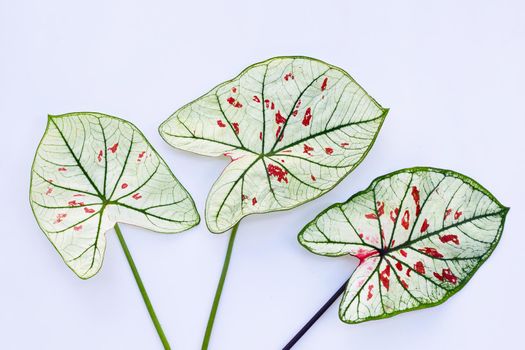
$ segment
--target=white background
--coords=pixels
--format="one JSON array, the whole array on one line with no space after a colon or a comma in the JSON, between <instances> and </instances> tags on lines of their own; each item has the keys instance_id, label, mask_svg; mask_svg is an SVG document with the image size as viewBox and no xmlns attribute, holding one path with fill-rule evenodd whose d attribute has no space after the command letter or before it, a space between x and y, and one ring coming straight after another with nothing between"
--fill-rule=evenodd
<instances>
[{"instance_id":1,"label":"white background","mask_svg":"<svg viewBox=\"0 0 525 350\"><path fill-rule=\"evenodd\" d=\"M36 224L27 199L32 158L46 124L46 115L78 111L99 111L128 119L140 127L193 197L202 215L207 192L228 160L203 157L172 149L158 136L157 126L179 107L240 72L245 66L278 55L308 55L345 68L383 106L392 108L378 139L366 160L334 190L319 199L291 211L247 217L241 223L210 349L280 349L355 269L355 258L328 258L310 254L295 241L298 231L322 209L364 188L376 177L407 166L424 165L453 169L475 178L511 209L499 247L466 287L442 306L357 325L346 325L339 321L335 304L299 343L295 349L462 349L520 348L523 344L524 235L524 160L525 3L521 1L418 1L208 1L48 1L0 0L0 153L1 157L0 246L0 349L160 349L160 345L114 232L109 232L106 258L100 274L82 282L66 267ZM227 244L229 234L213 235L202 222L198 227L178 235L162 235L123 225L123 231L166 333L175 349L199 349Z\"/></svg>"}]
</instances>

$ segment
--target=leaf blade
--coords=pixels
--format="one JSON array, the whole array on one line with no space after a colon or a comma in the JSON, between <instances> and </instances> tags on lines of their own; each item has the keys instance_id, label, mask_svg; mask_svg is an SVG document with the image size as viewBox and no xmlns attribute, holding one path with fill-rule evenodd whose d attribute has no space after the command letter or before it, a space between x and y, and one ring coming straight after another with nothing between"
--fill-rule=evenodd
<instances>
[{"instance_id":1,"label":"leaf blade","mask_svg":"<svg viewBox=\"0 0 525 350\"><path fill-rule=\"evenodd\" d=\"M213 88L209 93L179 109L159 127L160 135L172 146L204 155L212 156L227 155L234 162L242 162L242 167L228 165L213 186L206 203L206 222L211 232L223 232L232 227L243 217L251 214L290 209L325 193L334 187L363 160L375 140L388 111L382 107L369 95L345 72L339 68L308 57L278 57L248 67L240 75ZM248 192L235 195L233 201L229 194L238 190L242 183ZM221 215L224 206L232 209ZM232 174L238 175L235 179L231 179Z\"/></svg>"},{"instance_id":2,"label":"leaf blade","mask_svg":"<svg viewBox=\"0 0 525 350\"><path fill-rule=\"evenodd\" d=\"M97 273L102 264L105 248L105 233L118 222L133 224L160 232L180 232L196 225L200 221L192 199L139 130L133 124L118 118L98 113L85 112L49 117L46 130L38 147L32 169L30 193L30 204L40 227L69 267L81 278L88 278Z\"/></svg>"},{"instance_id":3,"label":"leaf blade","mask_svg":"<svg viewBox=\"0 0 525 350\"><path fill-rule=\"evenodd\" d=\"M305 248L317 254L329 256L351 255L360 259L360 264L351 276L340 307L340 318L346 323L356 323L393 316L400 313L441 304L462 288L490 255L499 241L508 209L484 188L473 180L455 172L431 168L413 168L398 171L378 178L366 189L351 197L347 202L335 204L321 213L299 233L298 240ZM376 268L370 270L369 265L376 262Z\"/></svg>"}]
</instances>

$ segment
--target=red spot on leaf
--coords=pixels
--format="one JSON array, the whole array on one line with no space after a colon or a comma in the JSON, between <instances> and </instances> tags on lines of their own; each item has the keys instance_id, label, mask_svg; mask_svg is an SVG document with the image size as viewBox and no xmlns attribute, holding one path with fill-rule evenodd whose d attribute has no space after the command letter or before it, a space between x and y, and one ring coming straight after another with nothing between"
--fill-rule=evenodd
<instances>
[{"instance_id":1,"label":"red spot on leaf","mask_svg":"<svg viewBox=\"0 0 525 350\"><path fill-rule=\"evenodd\" d=\"M407 254L405 250L401 249L400 252L401 255L406 258L407 256Z\"/></svg>"},{"instance_id":2,"label":"red spot on leaf","mask_svg":"<svg viewBox=\"0 0 525 350\"><path fill-rule=\"evenodd\" d=\"M128 184L127 183L123 183L121 186L122 189L124 189L128 187Z\"/></svg>"},{"instance_id":3,"label":"red spot on leaf","mask_svg":"<svg viewBox=\"0 0 525 350\"><path fill-rule=\"evenodd\" d=\"M379 202L375 203L377 204L377 211L378 217L381 217L384 213L384 206L385 206L384 202L377 201Z\"/></svg>"},{"instance_id":4,"label":"red spot on leaf","mask_svg":"<svg viewBox=\"0 0 525 350\"><path fill-rule=\"evenodd\" d=\"M293 79L292 80L294 79L294 75L290 72L290 73L285 74L284 79L285 81L289 81L289 79Z\"/></svg>"},{"instance_id":5,"label":"red spot on leaf","mask_svg":"<svg viewBox=\"0 0 525 350\"><path fill-rule=\"evenodd\" d=\"M107 149L110 151L114 154L117 150L119 144L117 143L114 144L114 145Z\"/></svg>"},{"instance_id":6,"label":"red spot on leaf","mask_svg":"<svg viewBox=\"0 0 525 350\"><path fill-rule=\"evenodd\" d=\"M232 87L231 90L234 94L235 93L237 92L237 88L236 87Z\"/></svg>"},{"instance_id":7,"label":"red spot on leaf","mask_svg":"<svg viewBox=\"0 0 525 350\"><path fill-rule=\"evenodd\" d=\"M239 124L237 122L233 122L232 125L236 134L239 134L240 130L239 128Z\"/></svg>"},{"instance_id":8,"label":"red spot on leaf","mask_svg":"<svg viewBox=\"0 0 525 350\"><path fill-rule=\"evenodd\" d=\"M265 99L265 102L264 100L266 108L269 108L270 104L270 100L269 99Z\"/></svg>"},{"instance_id":9,"label":"red spot on leaf","mask_svg":"<svg viewBox=\"0 0 525 350\"><path fill-rule=\"evenodd\" d=\"M448 235L440 236L439 238L442 243L446 243L451 242L457 245L461 244L460 243L457 235L454 235L450 234Z\"/></svg>"},{"instance_id":10,"label":"red spot on leaf","mask_svg":"<svg viewBox=\"0 0 525 350\"><path fill-rule=\"evenodd\" d=\"M410 277L411 269L409 268L407 268L406 273L407 276Z\"/></svg>"},{"instance_id":11,"label":"red spot on leaf","mask_svg":"<svg viewBox=\"0 0 525 350\"><path fill-rule=\"evenodd\" d=\"M410 214L408 210L404 210L406 211L404 212L401 224L404 229L407 230L409 229Z\"/></svg>"},{"instance_id":12,"label":"red spot on leaf","mask_svg":"<svg viewBox=\"0 0 525 350\"><path fill-rule=\"evenodd\" d=\"M434 248L429 247L426 247L419 249L419 251L428 255L435 258L443 258L443 255L440 253Z\"/></svg>"},{"instance_id":13,"label":"red spot on leaf","mask_svg":"<svg viewBox=\"0 0 525 350\"><path fill-rule=\"evenodd\" d=\"M58 168L59 173L60 172L64 172L68 170L64 167L62 167Z\"/></svg>"},{"instance_id":14,"label":"red spot on leaf","mask_svg":"<svg viewBox=\"0 0 525 350\"><path fill-rule=\"evenodd\" d=\"M229 97L227 100L227 102L235 108L242 108L243 105L238 101L234 98L233 97Z\"/></svg>"},{"instance_id":15,"label":"red spot on leaf","mask_svg":"<svg viewBox=\"0 0 525 350\"><path fill-rule=\"evenodd\" d=\"M408 289L408 284L406 283L407 282L401 279L400 281L401 281L402 286L406 289Z\"/></svg>"},{"instance_id":16,"label":"red spot on leaf","mask_svg":"<svg viewBox=\"0 0 525 350\"><path fill-rule=\"evenodd\" d=\"M259 98L258 97L254 95L253 97L253 101L257 103L260 103L261 102Z\"/></svg>"},{"instance_id":17,"label":"red spot on leaf","mask_svg":"<svg viewBox=\"0 0 525 350\"><path fill-rule=\"evenodd\" d=\"M416 207L416 216L419 216L421 210L420 203L420 195L419 191L416 186L412 186L412 190L411 194L414 200Z\"/></svg>"},{"instance_id":18,"label":"red spot on leaf","mask_svg":"<svg viewBox=\"0 0 525 350\"><path fill-rule=\"evenodd\" d=\"M372 284L368 286L368 289L367 300L370 300L373 296L372 292L371 292L374 286L374 284L373 286Z\"/></svg>"},{"instance_id":19,"label":"red spot on leaf","mask_svg":"<svg viewBox=\"0 0 525 350\"><path fill-rule=\"evenodd\" d=\"M98 154L97 158L99 162L102 160L103 154L104 154L102 150L100 150Z\"/></svg>"},{"instance_id":20,"label":"red spot on leaf","mask_svg":"<svg viewBox=\"0 0 525 350\"><path fill-rule=\"evenodd\" d=\"M284 118L281 114L279 109L278 111L275 115L275 122L278 124L282 124L286 122L286 118Z\"/></svg>"},{"instance_id":21,"label":"red spot on leaf","mask_svg":"<svg viewBox=\"0 0 525 350\"><path fill-rule=\"evenodd\" d=\"M138 200L142 198L143 197L139 194L141 193L136 193L132 195L132 198L136 200Z\"/></svg>"},{"instance_id":22,"label":"red spot on leaf","mask_svg":"<svg viewBox=\"0 0 525 350\"><path fill-rule=\"evenodd\" d=\"M366 215L365 213L365 218L370 219L376 219L378 218L376 214L374 213L367 213Z\"/></svg>"},{"instance_id":23,"label":"red spot on leaf","mask_svg":"<svg viewBox=\"0 0 525 350\"><path fill-rule=\"evenodd\" d=\"M256 197L253 197L252 202L253 207L255 204L257 204L257 200Z\"/></svg>"},{"instance_id":24,"label":"red spot on leaf","mask_svg":"<svg viewBox=\"0 0 525 350\"><path fill-rule=\"evenodd\" d=\"M56 221L55 219L54 224L57 224L63 221L64 218L68 216L67 215L66 213L58 213L56 217Z\"/></svg>"},{"instance_id":25,"label":"red spot on leaf","mask_svg":"<svg viewBox=\"0 0 525 350\"><path fill-rule=\"evenodd\" d=\"M339 145L342 147L346 147L349 146L349 143L347 142L343 142Z\"/></svg>"},{"instance_id":26,"label":"red spot on leaf","mask_svg":"<svg viewBox=\"0 0 525 350\"><path fill-rule=\"evenodd\" d=\"M243 194L241 196L241 200L243 201L249 198L247 195Z\"/></svg>"},{"instance_id":27,"label":"red spot on leaf","mask_svg":"<svg viewBox=\"0 0 525 350\"><path fill-rule=\"evenodd\" d=\"M276 131L276 138L278 138L278 141L282 141L283 137L284 137L284 133L281 133L281 126L278 126L277 130Z\"/></svg>"},{"instance_id":28,"label":"red spot on leaf","mask_svg":"<svg viewBox=\"0 0 525 350\"><path fill-rule=\"evenodd\" d=\"M321 91L325 91L327 86L328 79L326 76L325 79L324 79L321 87Z\"/></svg>"},{"instance_id":29,"label":"red spot on leaf","mask_svg":"<svg viewBox=\"0 0 525 350\"><path fill-rule=\"evenodd\" d=\"M433 274L438 280L443 281L445 280L453 284L456 284L457 282L457 277L452 273L450 269L446 268L447 269L442 269L442 271L441 275L436 272L433 273Z\"/></svg>"},{"instance_id":30,"label":"red spot on leaf","mask_svg":"<svg viewBox=\"0 0 525 350\"><path fill-rule=\"evenodd\" d=\"M451 214L452 210L453 209L447 209L445 212L444 216L444 220L446 220L449 215Z\"/></svg>"},{"instance_id":31,"label":"red spot on leaf","mask_svg":"<svg viewBox=\"0 0 525 350\"><path fill-rule=\"evenodd\" d=\"M271 102L271 110L274 110L275 108L274 102Z\"/></svg>"},{"instance_id":32,"label":"red spot on leaf","mask_svg":"<svg viewBox=\"0 0 525 350\"><path fill-rule=\"evenodd\" d=\"M50 195L53 191L53 188L49 187L48 187L46 192L45 193L46 195Z\"/></svg>"},{"instance_id":33,"label":"red spot on leaf","mask_svg":"<svg viewBox=\"0 0 525 350\"><path fill-rule=\"evenodd\" d=\"M399 208L396 208L392 211L390 211L390 219L393 221L391 222L395 222L399 213Z\"/></svg>"},{"instance_id":34,"label":"red spot on leaf","mask_svg":"<svg viewBox=\"0 0 525 350\"><path fill-rule=\"evenodd\" d=\"M306 144L304 144L303 147L303 153L308 154L309 156L313 156L312 155L310 152L314 150L314 148L309 146Z\"/></svg>"},{"instance_id":35,"label":"red spot on leaf","mask_svg":"<svg viewBox=\"0 0 525 350\"><path fill-rule=\"evenodd\" d=\"M142 152L138 154L137 161L141 161L141 160L144 156L145 155L145 151L142 151Z\"/></svg>"},{"instance_id":36,"label":"red spot on leaf","mask_svg":"<svg viewBox=\"0 0 525 350\"><path fill-rule=\"evenodd\" d=\"M286 176L289 173L283 169L278 166L273 164L269 164L267 170L269 175L272 176L276 177L278 182L282 182L284 180L285 183L288 183L288 180Z\"/></svg>"},{"instance_id":37,"label":"red spot on leaf","mask_svg":"<svg viewBox=\"0 0 525 350\"><path fill-rule=\"evenodd\" d=\"M308 126L309 125L312 118L311 110L310 106L306 111L302 121L302 123L304 126Z\"/></svg>"},{"instance_id":38,"label":"red spot on leaf","mask_svg":"<svg viewBox=\"0 0 525 350\"><path fill-rule=\"evenodd\" d=\"M84 208L84 212L90 214L95 212L95 210L91 208L85 207Z\"/></svg>"},{"instance_id":39,"label":"red spot on leaf","mask_svg":"<svg viewBox=\"0 0 525 350\"><path fill-rule=\"evenodd\" d=\"M86 195L83 194L74 194L73 197L82 197Z\"/></svg>"},{"instance_id":40,"label":"red spot on leaf","mask_svg":"<svg viewBox=\"0 0 525 350\"><path fill-rule=\"evenodd\" d=\"M395 266L397 270L402 271L403 267L401 263L401 262L398 261L395 265Z\"/></svg>"},{"instance_id":41,"label":"red spot on leaf","mask_svg":"<svg viewBox=\"0 0 525 350\"><path fill-rule=\"evenodd\" d=\"M422 262L420 261L419 261L414 265L414 269L417 273L422 274L424 275L426 271L424 266Z\"/></svg>"},{"instance_id":42,"label":"red spot on leaf","mask_svg":"<svg viewBox=\"0 0 525 350\"><path fill-rule=\"evenodd\" d=\"M314 181L316 181L316 177L313 175L311 175L311 179Z\"/></svg>"},{"instance_id":43,"label":"red spot on leaf","mask_svg":"<svg viewBox=\"0 0 525 350\"><path fill-rule=\"evenodd\" d=\"M77 202L76 200L72 200L68 202L68 206L74 207L75 206L80 206L84 205L84 202Z\"/></svg>"},{"instance_id":44,"label":"red spot on leaf","mask_svg":"<svg viewBox=\"0 0 525 350\"><path fill-rule=\"evenodd\" d=\"M217 120L217 125L222 128L225 128L226 126L222 120Z\"/></svg>"},{"instance_id":45,"label":"red spot on leaf","mask_svg":"<svg viewBox=\"0 0 525 350\"><path fill-rule=\"evenodd\" d=\"M389 283L390 269L390 265L387 265L384 270L380 273L379 277L381 282L387 291L389 290Z\"/></svg>"},{"instance_id":46,"label":"red spot on leaf","mask_svg":"<svg viewBox=\"0 0 525 350\"><path fill-rule=\"evenodd\" d=\"M454 215L454 219L457 220L461 217L462 213L461 211L456 211Z\"/></svg>"},{"instance_id":47,"label":"red spot on leaf","mask_svg":"<svg viewBox=\"0 0 525 350\"><path fill-rule=\"evenodd\" d=\"M262 132L260 132L259 135L259 139L262 140Z\"/></svg>"},{"instance_id":48,"label":"red spot on leaf","mask_svg":"<svg viewBox=\"0 0 525 350\"><path fill-rule=\"evenodd\" d=\"M327 147L325 149L325 153L329 155L332 155L333 153L333 148Z\"/></svg>"},{"instance_id":49,"label":"red spot on leaf","mask_svg":"<svg viewBox=\"0 0 525 350\"><path fill-rule=\"evenodd\" d=\"M83 226L82 225L78 225L73 227L74 231L80 231L81 230Z\"/></svg>"},{"instance_id":50,"label":"red spot on leaf","mask_svg":"<svg viewBox=\"0 0 525 350\"><path fill-rule=\"evenodd\" d=\"M422 233L426 231L428 229L429 225L427 219L425 218L423 223L420 229L420 233Z\"/></svg>"}]
</instances>

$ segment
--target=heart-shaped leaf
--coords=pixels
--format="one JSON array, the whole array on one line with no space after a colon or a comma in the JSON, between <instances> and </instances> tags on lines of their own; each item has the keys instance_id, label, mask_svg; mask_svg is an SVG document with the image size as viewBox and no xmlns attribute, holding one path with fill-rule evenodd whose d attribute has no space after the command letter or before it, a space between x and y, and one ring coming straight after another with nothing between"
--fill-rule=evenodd
<instances>
[{"instance_id":1,"label":"heart-shaped leaf","mask_svg":"<svg viewBox=\"0 0 525 350\"><path fill-rule=\"evenodd\" d=\"M342 300L339 313L341 319L349 324L388 317L407 311L433 306L441 303L462 288L492 252L500 239L508 209L502 205L487 190L470 178L451 171L427 168L413 168L395 172L374 180L369 188L353 196L346 202L333 205L322 212L299 233L299 243L317 255L338 256L349 254L358 258L361 262L350 279Z\"/></svg>"},{"instance_id":2,"label":"heart-shaped leaf","mask_svg":"<svg viewBox=\"0 0 525 350\"><path fill-rule=\"evenodd\" d=\"M213 186L206 203L206 222L211 232L222 232L230 228L243 217L250 214L289 209L316 198L330 190L363 160L376 138L387 112L354 81L345 71L320 61L304 57L278 57L250 66L235 78L219 85L205 95L176 111L160 128L161 135L169 143L175 147L210 156L226 155L232 160Z\"/></svg>"},{"instance_id":3,"label":"heart-shaped leaf","mask_svg":"<svg viewBox=\"0 0 525 350\"><path fill-rule=\"evenodd\" d=\"M49 117L47 128L37 150L32 169L30 196L31 205L39 225L69 267L81 278L88 278L97 273L101 266L106 245L105 232L109 230L118 222L136 225L158 232L171 233L180 232L198 224L199 217L192 199L140 131L132 124L121 119L97 113L73 113Z\"/></svg>"}]
</instances>

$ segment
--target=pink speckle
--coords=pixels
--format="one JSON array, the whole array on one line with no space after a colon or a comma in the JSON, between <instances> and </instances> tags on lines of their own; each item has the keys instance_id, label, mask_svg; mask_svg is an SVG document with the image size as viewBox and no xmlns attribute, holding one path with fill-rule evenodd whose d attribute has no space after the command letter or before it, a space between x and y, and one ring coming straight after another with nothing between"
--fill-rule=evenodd
<instances>
[{"instance_id":1,"label":"pink speckle","mask_svg":"<svg viewBox=\"0 0 525 350\"><path fill-rule=\"evenodd\" d=\"M64 167L62 167L58 168L59 173L60 172L64 172L68 170Z\"/></svg>"},{"instance_id":2,"label":"pink speckle","mask_svg":"<svg viewBox=\"0 0 525 350\"><path fill-rule=\"evenodd\" d=\"M58 215L57 213L56 220L55 219L54 224L57 224L63 221L64 218L68 216L67 215L66 213L59 213Z\"/></svg>"},{"instance_id":3,"label":"pink speckle","mask_svg":"<svg viewBox=\"0 0 525 350\"><path fill-rule=\"evenodd\" d=\"M122 183L121 188L122 189L126 189L128 186L128 184L126 183Z\"/></svg>"},{"instance_id":4,"label":"pink speckle","mask_svg":"<svg viewBox=\"0 0 525 350\"><path fill-rule=\"evenodd\" d=\"M457 220L460 218L463 213L460 211L456 211L454 215L454 219Z\"/></svg>"},{"instance_id":5,"label":"pink speckle","mask_svg":"<svg viewBox=\"0 0 525 350\"><path fill-rule=\"evenodd\" d=\"M285 73L284 79L285 81L289 81L289 79L293 80L294 79L294 75L290 72L286 74Z\"/></svg>"},{"instance_id":6,"label":"pink speckle","mask_svg":"<svg viewBox=\"0 0 525 350\"><path fill-rule=\"evenodd\" d=\"M82 225L78 225L73 227L74 231L79 231L84 227Z\"/></svg>"},{"instance_id":7,"label":"pink speckle","mask_svg":"<svg viewBox=\"0 0 525 350\"><path fill-rule=\"evenodd\" d=\"M334 150L332 149L334 148L328 147L325 148L325 153L328 155L332 155Z\"/></svg>"},{"instance_id":8,"label":"pink speckle","mask_svg":"<svg viewBox=\"0 0 525 350\"><path fill-rule=\"evenodd\" d=\"M142 151L142 152L138 154L138 156L137 161L141 161L141 160L144 156L145 155L145 151Z\"/></svg>"},{"instance_id":9,"label":"pink speckle","mask_svg":"<svg viewBox=\"0 0 525 350\"><path fill-rule=\"evenodd\" d=\"M231 89L232 93L236 93L237 92L237 88L236 87L232 87Z\"/></svg>"},{"instance_id":10,"label":"pink speckle","mask_svg":"<svg viewBox=\"0 0 525 350\"><path fill-rule=\"evenodd\" d=\"M446 243L451 242L457 245L459 245L460 244L459 239L457 235L449 234L448 235L444 235L439 237L439 238L442 243Z\"/></svg>"},{"instance_id":11,"label":"pink speckle","mask_svg":"<svg viewBox=\"0 0 525 350\"><path fill-rule=\"evenodd\" d=\"M373 286L372 284L368 286L368 289L367 300L369 300L373 297L372 290L374 288L374 284Z\"/></svg>"},{"instance_id":12,"label":"pink speckle","mask_svg":"<svg viewBox=\"0 0 525 350\"><path fill-rule=\"evenodd\" d=\"M84 212L90 214L95 212L95 210L91 208L85 207L84 208Z\"/></svg>"},{"instance_id":13,"label":"pink speckle","mask_svg":"<svg viewBox=\"0 0 525 350\"><path fill-rule=\"evenodd\" d=\"M132 195L132 198L136 200L138 200L142 198L143 197L139 194L141 193L136 193Z\"/></svg>"},{"instance_id":14,"label":"pink speckle","mask_svg":"<svg viewBox=\"0 0 525 350\"><path fill-rule=\"evenodd\" d=\"M262 102L261 101L258 96L254 95L252 99L254 102L258 103Z\"/></svg>"},{"instance_id":15,"label":"pink speckle","mask_svg":"<svg viewBox=\"0 0 525 350\"><path fill-rule=\"evenodd\" d=\"M45 193L45 195L49 195L53 192L53 188L52 187L48 187Z\"/></svg>"},{"instance_id":16,"label":"pink speckle","mask_svg":"<svg viewBox=\"0 0 525 350\"><path fill-rule=\"evenodd\" d=\"M340 145L340 146L345 148L345 147L349 146L349 143L347 142L342 142Z\"/></svg>"},{"instance_id":17,"label":"pink speckle","mask_svg":"<svg viewBox=\"0 0 525 350\"><path fill-rule=\"evenodd\" d=\"M260 132L259 135L259 139L262 140L262 132Z\"/></svg>"}]
</instances>

